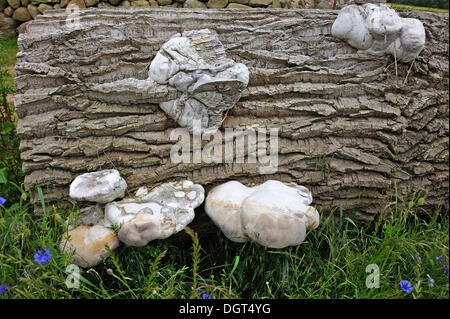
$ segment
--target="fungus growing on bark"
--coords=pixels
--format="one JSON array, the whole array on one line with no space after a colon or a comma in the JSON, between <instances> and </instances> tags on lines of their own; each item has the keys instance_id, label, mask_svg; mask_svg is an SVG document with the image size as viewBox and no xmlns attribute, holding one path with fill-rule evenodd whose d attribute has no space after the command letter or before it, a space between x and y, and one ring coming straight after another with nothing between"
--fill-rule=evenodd
<instances>
[{"instance_id":1,"label":"fungus growing on bark","mask_svg":"<svg viewBox=\"0 0 450 319\"><path fill-rule=\"evenodd\" d=\"M418 56L424 47L425 43L425 30L422 22L417 19L407 18L401 18L395 10L384 4L372 4L368 3L363 5L349 5L342 9L334 23L331 31L332 35L347 42L351 46L359 50L358 53L378 55L390 54L396 57L400 62L409 62Z\"/></svg>"},{"instance_id":2,"label":"fungus growing on bark","mask_svg":"<svg viewBox=\"0 0 450 319\"><path fill-rule=\"evenodd\" d=\"M270 180L262 184L254 187L247 187L236 181L231 181L218 186L210 191L206 199L205 208L207 214L229 239L238 242L244 242L249 238L264 246L275 248L282 248L297 245L304 241L307 229L315 229L319 223L319 215L316 209L311 206L312 198L310 191L306 188L293 183L288 185L278 181Z\"/></svg>"},{"instance_id":3,"label":"fungus growing on bark","mask_svg":"<svg viewBox=\"0 0 450 319\"><path fill-rule=\"evenodd\" d=\"M74 229L69 231L63 235L60 245L60 251L67 253L71 253L75 251L75 253L71 261L81 267L92 267L100 263L102 259L107 258L109 254L107 247L111 250L116 249L119 245L119 241L116 235L112 229L97 225L93 226L81 225Z\"/></svg>"},{"instance_id":4,"label":"fungus growing on bark","mask_svg":"<svg viewBox=\"0 0 450 319\"><path fill-rule=\"evenodd\" d=\"M96 172L87 173L77 176L70 185L70 189L69 191L70 197L79 201L90 201L100 203L107 203L124 196L127 188L127 184L118 171L114 169L109 169Z\"/></svg>"},{"instance_id":5,"label":"fungus growing on bark","mask_svg":"<svg viewBox=\"0 0 450 319\"><path fill-rule=\"evenodd\" d=\"M193 220L195 216L194 209L200 205L204 199L204 191L203 186L187 181L166 183L154 189L150 192L145 188L140 188L137 192L134 198L127 198L120 201L107 204L105 208L105 225L114 225L120 228L118 235L121 241L130 246L143 246L155 239L164 239L180 231Z\"/></svg>"},{"instance_id":6,"label":"fungus growing on bark","mask_svg":"<svg viewBox=\"0 0 450 319\"><path fill-rule=\"evenodd\" d=\"M249 71L244 64L235 62L226 56L225 49L219 40L216 32L206 29L183 32L183 35L176 34L162 46L151 63L149 70L149 77L157 83L172 86L180 92L180 96L175 99L160 103L160 107L172 118L192 132L194 120L200 120L202 131L215 130L222 125L222 113L235 105L239 99L242 91L248 84L249 78Z\"/></svg>"}]
</instances>

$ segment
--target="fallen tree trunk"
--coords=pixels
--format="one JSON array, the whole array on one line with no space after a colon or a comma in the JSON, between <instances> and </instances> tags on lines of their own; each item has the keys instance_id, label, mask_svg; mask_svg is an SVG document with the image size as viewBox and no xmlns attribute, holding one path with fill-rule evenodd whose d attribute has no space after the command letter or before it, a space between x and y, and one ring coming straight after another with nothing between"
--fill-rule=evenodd
<instances>
[{"instance_id":1,"label":"fallen tree trunk","mask_svg":"<svg viewBox=\"0 0 450 319\"><path fill-rule=\"evenodd\" d=\"M211 10L156 8L122 8L79 11L80 28L71 29L66 26L67 14L61 10L50 11L29 24L27 32L19 36L15 107L19 117L18 130L26 186L33 190L40 185L49 200L68 197L68 185L80 173L117 167L132 191L143 185L155 185L185 177L209 189L232 178L248 185L272 179L301 184L311 189L315 203L327 210L340 205L355 219L370 220L386 205L387 196L394 194L404 195L409 190L427 192L426 204L430 207L441 203L448 207L449 148L448 15L404 11L400 15L421 19L426 29L427 45L414 64L396 64L393 57L360 55L344 42L332 37L330 31L338 12L330 10ZM236 106L225 116L222 128L251 127L279 128L278 170L272 174L259 174L259 164L237 163L173 163L168 155L176 141L170 140L170 132L179 125L167 116L157 105L171 94L152 89L145 91L130 87L101 91L97 85L128 78L147 79L149 64L162 44L178 32L204 28L216 30L229 58L246 65L250 72L250 81Z\"/></svg>"}]
</instances>

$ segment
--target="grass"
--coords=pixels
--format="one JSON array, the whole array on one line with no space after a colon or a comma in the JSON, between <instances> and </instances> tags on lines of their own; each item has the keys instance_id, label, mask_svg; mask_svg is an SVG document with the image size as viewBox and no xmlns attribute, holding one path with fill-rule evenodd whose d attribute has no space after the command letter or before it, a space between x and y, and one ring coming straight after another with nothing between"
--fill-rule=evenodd
<instances>
[{"instance_id":1,"label":"grass","mask_svg":"<svg viewBox=\"0 0 450 319\"><path fill-rule=\"evenodd\" d=\"M20 188L23 183L23 177L19 149L19 139L16 132L17 116L12 102L13 94L15 93L14 78L14 65L16 61L17 45L15 40L0 40L0 184L2 196L6 196L11 200L17 200L21 193Z\"/></svg>"},{"instance_id":2,"label":"grass","mask_svg":"<svg viewBox=\"0 0 450 319\"><path fill-rule=\"evenodd\" d=\"M269 249L250 242L243 244L231 242L218 231L206 233L189 228L167 240L156 240L143 247L129 247L122 245L98 266L74 272L70 262L71 256L60 252L58 248L63 233L67 231L66 218L77 218L80 208L65 209L46 203L40 190L42 214L35 215L35 204L31 203L29 193L10 175L0 176L0 196L7 197L8 202L0 208L0 285L10 287L5 291L0 290L0 298L109 298L199 298L203 293L215 298L340 298L344 299L365 298L449 298L449 281L443 267L448 267L449 235L448 211L436 210L418 218L417 213L426 200L418 196L409 201L399 199L387 200L384 218L368 227L357 225L342 209L331 212L321 212L321 222L318 228L307 235L307 239L302 245L283 249ZM17 50L14 42L2 41L8 53L4 59L10 68L14 63ZM53 258L45 264L36 263L33 258L35 253L48 247ZM366 284L375 275L374 271L379 271L379 288L368 288ZM409 280L414 287L411 293L404 292L399 285L400 280ZM5 132L6 122L2 122L0 133ZM428 277L434 280L433 288L429 284ZM11 149L16 149L18 144L11 144ZM205 214L202 210L198 210L197 215ZM10 81L8 76L4 82Z\"/></svg>"},{"instance_id":3,"label":"grass","mask_svg":"<svg viewBox=\"0 0 450 319\"><path fill-rule=\"evenodd\" d=\"M448 9L444 9L432 8L415 6L400 4L391 3L387 3L387 5L388 5L395 9L400 10L406 10L425 11L437 13L449 13L449 11Z\"/></svg>"},{"instance_id":4,"label":"grass","mask_svg":"<svg viewBox=\"0 0 450 319\"><path fill-rule=\"evenodd\" d=\"M0 52L0 65L5 65L7 70L9 74L6 79L6 83L10 86L14 86L14 81L15 73L14 66L16 62L16 54L18 53L17 40L13 39L6 40L4 39L0 39L1 45L1 50L4 50L3 54Z\"/></svg>"},{"instance_id":5,"label":"grass","mask_svg":"<svg viewBox=\"0 0 450 319\"><path fill-rule=\"evenodd\" d=\"M60 210L55 206L47 207L42 215L33 215L34 208L29 202L21 200L8 208L0 207L0 283L10 287L0 298L199 298L204 292L213 298L337 298L347 299L360 298L449 298L449 281L443 267L448 267L449 220L447 212L434 211L430 216L418 218L412 208L419 207L424 201L419 199L413 202L398 201L390 212L396 211L399 215L367 228L357 225L340 210L322 214L321 226L307 235L307 240L302 245L283 249L269 249L250 242L239 244L231 242L218 232L200 236L193 230L187 229L189 236L178 234L167 240L156 240L143 247L129 247L122 245L98 266L81 272L79 289L68 289L66 283L70 274L66 271L70 263L70 255L59 252L58 247L61 236L67 229L65 221L68 216L76 217L79 209ZM36 250L48 248L53 258L46 264L42 265L32 261ZM380 288L367 288L366 283L371 272L369 264L379 270ZM409 294L399 289L400 280L409 280L415 289ZM434 279L434 287L428 286L428 275ZM442 256L444 263L438 263L437 256Z\"/></svg>"}]
</instances>

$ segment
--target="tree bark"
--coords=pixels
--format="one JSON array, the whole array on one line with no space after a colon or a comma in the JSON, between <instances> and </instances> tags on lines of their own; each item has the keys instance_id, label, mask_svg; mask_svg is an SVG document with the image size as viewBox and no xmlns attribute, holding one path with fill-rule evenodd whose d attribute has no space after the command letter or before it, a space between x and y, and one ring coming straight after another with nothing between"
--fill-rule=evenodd
<instances>
[{"instance_id":1,"label":"tree bark","mask_svg":"<svg viewBox=\"0 0 450 319\"><path fill-rule=\"evenodd\" d=\"M48 11L28 25L27 32L19 36L15 107L19 118L18 127L26 186L33 190L42 186L48 200L67 199L70 182L81 173L116 167L128 183L130 192L144 185L152 186L184 177L202 185L207 189L229 180L237 180L249 186L273 179L304 185L312 191L314 202L326 211L341 205L354 219L369 221L388 203L393 194L404 195L410 190L427 192L425 208L441 204L448 207L449 177L449 148L448 15L404 11L399 15L421 19L426 29L427 45L413 65L396 63L393 57L360 55L346 43L332 37L330 31L338 12L331 10L286 10L280 9L216 10L157 8L116 8L110 9L80 10L81 29L71 30L65 26L67 15L63 10ZM98 89L98 84L129 78L146 79L150 63L162 44L182 30L215 29L230 58L247 66L250 72L250 81L237 104L225 117L222 128L253 127L279 128L279 168L275 174L259 174L258 164L209 164L205 163L175 164L169 158L170 149L176 142L168 137L177 124L159 108L158 103L169 99L173 92L152 87L145 91L130 87L107 91Z\"/></svg>"}]
</instances>

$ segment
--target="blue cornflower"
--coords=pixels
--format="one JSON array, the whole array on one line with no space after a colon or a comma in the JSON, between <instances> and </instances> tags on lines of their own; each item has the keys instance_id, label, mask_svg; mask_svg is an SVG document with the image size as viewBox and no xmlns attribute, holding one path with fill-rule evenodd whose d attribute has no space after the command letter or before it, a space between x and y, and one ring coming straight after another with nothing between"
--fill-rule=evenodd
<instances>
[{"instance_id":1,"label":"blue cornflower","mask_svg":"<svg viewBox=\"0 0 450 319\"><path fill-rule=\"evenodd\" d=\"M1 197L0 198L0 206L4 205L7 201L5 198Z\"/></svg>"},{"instance_id":2,"label":"blue cornflower","mask_svg":"<svg viewBox=\"0 0 450 319\"><path fill-rule=\"evenodd\" d=\"M412 284L409 281L405 280L401 280L399 284L401 288L404 292L409 293L413 290Z\"/></svg>"},{"instance_id":3,"label":"blue cornflower","mask_svg":"<svg viewBox=\"0 0 450 319\"><path fill-rule=\"evenodd\" d=\"M3 285L0 285L0 294L2 294L6 292L9 288L9 286L5 285L1 284Z\"/></svg>"},{"instance_id":4,"label":"blue cornflower","mask_svg":"<svg viewBox=\"0 0 450 319\"><path fill-rule=\"evenodd\" d=\"M45 248L44 253L43 254L41 250L36 251L38 252L34 254L34 261L41 264L44 264L51 259L51 255L48 249L49 248Z\"/></svg>"},{"instance_id":5,"label":"blue cornflower","mask_svg":"<svg viewBox=\"0 0 450 319\"><path fill-rule=\"evenodd\" d=\"M211 299L211 298L208 294L204 293L203 293L200 298L201 299Z\"/></svg>"}]
</instances>

